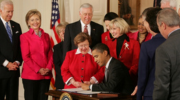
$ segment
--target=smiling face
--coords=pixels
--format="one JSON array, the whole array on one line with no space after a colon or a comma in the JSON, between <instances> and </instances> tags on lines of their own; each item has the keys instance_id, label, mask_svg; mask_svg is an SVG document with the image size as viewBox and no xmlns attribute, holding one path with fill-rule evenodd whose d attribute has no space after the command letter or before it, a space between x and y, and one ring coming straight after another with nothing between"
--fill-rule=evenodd
<instances>
[{"instance_id":1,"label":"smiling face","mask_svg":"<svg viewBox=\"0 0 180 100\"><path fill-rule=\"evenodd\" d=\"M92 54L96 63L100 66L101 66L101 67L106 65L107 61L106 59L107 59L106 55L107 57L107 51L102 52L102 53L99 51L95 49L95 50L92 51Z\"/></svg>"},{"instance_id":2,"label":"smiling face","mask_svg":"<svg viewBox=\"0 0 180 100\"><path fill-rule=\"evenodd\" d=\"M86 25L90 23L93 15L93 12L91 7L87 8L81 8L80 13L79 11L79 15L83 23Z\"/></svg>"},{"instance_id":3,"label":"smiling face","mask_svg":"<svg viewBox=\"0 0 180 100\"><path fill-rule=\"evenodd\" d=\"M138 22L138 30L140 34L143 34L147 33L146 27L144 26L144 22L143 18L140 18Z\"/></svg>"},{"instance_id":4,"label":"smiling face","mask_svg":"<svg viewBox=\"0 0 180 100\"><path fill-rule=\"evenodd\" d=\"M11 4L6 4L5 6L4 4L4 9L0 9L0 13L2 18L7 22L10 21L13 15L13 5Z\"/></svg>"},{"instance_id":5,"label":"smiling face","mask_svg":"<svg viewBox=\"0 0 180 100\"><path fill-rule=\"evenodd\" d=\"M36 31L39 30L39 29L41 25L41 21L39 16L35 14L36 15L32 15L29 19L28 22L28 26L31 28Z\"/></svg>"},{"instance_id":6,"label":"smiling face","mask_svg":"<svg viewBox=\"0 0 180 100\"><path fill-rule=\"evenodd\" d=\"M113 37L116 38L117 38L122 35L120 32L120 28L115 26L114 24L113 27L111 27L110 31Z\"/></svg>"},{"instance_id":7,"label":"smiling face","mask_svg":"<svg viewBox=\"0 0 180 100\"><path fill-rule=\"evenodd\" d=\"M88 53L89 49L89 44L88 40L86 40L82 42L77 45L81 53L84 54Z\"/></svg>"}]
</instances>

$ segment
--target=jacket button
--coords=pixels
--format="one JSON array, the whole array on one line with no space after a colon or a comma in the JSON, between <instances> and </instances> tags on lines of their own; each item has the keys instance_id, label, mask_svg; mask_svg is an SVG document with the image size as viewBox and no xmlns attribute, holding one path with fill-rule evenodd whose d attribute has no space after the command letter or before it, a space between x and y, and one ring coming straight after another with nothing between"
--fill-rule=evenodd
<instances>
[{"instance_id":1,"label":"jacket button","mask_svg":"<svg viewBox=\"0 0 180 100\"><path fill-rule=\"evenodd\" d=\"M121 56L118 57L121 58Z\"/></svg>"},{"instance_id":2,"label":"jacket button","mask_svg":"<svg viewBox=\"0 0 180 100\"><path fill-rule=\"evenodd\" d=\"M82 55L83 57L85 56L83 55Z\"/></svg>"},{"instance_id":3,"label":"jacket button","mask_svg":"<svg viewBox=\"0 0 180 100\"><path fill-rule=\"evenodd\" d=\"M84 70L84 68L81 68L81 70Z\"/></svg>"},{"instance_id":4,"label":"jacket button","mask_svg":"<svg viewBox=\"0 0 180 100\"><path fill-rule=\"evenodd\" d=\"M84 63L84 61L81 62Z\"/></svg>"},{"instance_id":5,"label":"jacket button","mask_svg":"<svg viewBox=\"0 0 180 100\"><path fill-rule=\"evenodd\" d=\"M83 77L82 75L81 77Z\"/></svg>"}]
</instances>

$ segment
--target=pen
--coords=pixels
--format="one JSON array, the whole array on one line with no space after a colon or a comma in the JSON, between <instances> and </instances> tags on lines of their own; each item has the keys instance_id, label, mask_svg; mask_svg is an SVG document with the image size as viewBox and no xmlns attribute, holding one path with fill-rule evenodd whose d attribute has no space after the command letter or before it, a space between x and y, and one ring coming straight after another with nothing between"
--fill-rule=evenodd
<instances>
[{"instance_id":1,"label":"pen","mask_svg":"<svg viewBox=\"0 0 180 100\"><path fill-rule=\"evenodd\" d=\"M81 81L83 83L84 83L82 79Z\"/></svg>"}]
</instances>

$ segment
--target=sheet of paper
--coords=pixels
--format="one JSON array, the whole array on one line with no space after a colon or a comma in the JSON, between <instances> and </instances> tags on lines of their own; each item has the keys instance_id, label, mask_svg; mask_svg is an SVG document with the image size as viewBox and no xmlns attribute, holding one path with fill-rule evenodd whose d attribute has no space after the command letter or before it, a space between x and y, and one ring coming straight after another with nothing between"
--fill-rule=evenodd
<instances>
[{"instance_id":1,"label":"sheet of paper","mask_svg":"<svg viewBox=\"0 0 180 100\"><path fill-rule=\"evenodd\" d=\"M85 94L97 94L102 92L97 92L87 91L83 90L85 91L79 91L76 93Z\"/></svg>"},{"instance_id":2,"label":"sheet of paper","mask_svg":"<svg viewBox=\"0 0 180 100\"><path fill-rule=\"evenodd\" d=\"M69 89L62 89L62 91L73 92L84 91L82 88L73 88Z\"/></svg>"}]
</instances>

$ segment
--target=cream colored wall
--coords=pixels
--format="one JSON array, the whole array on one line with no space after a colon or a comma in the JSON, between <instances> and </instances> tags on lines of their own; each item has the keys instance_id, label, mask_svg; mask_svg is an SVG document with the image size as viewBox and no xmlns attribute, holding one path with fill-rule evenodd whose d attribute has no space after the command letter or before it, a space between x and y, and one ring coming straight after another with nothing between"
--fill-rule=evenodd
<instances>
[{"instance_id":1,"label":"cream colored wall","mask_svg":"<svg viewBox=\"0 0 180 100\"><path fill-rule=\"evenodd\" d=\"M141 4L140 9L140 13L142 13L144 9L148 8L149 7L153 7L153 4L154 0L141 0L140 4L141 2L140 6Z\"/></svg>"}]
</instances>

